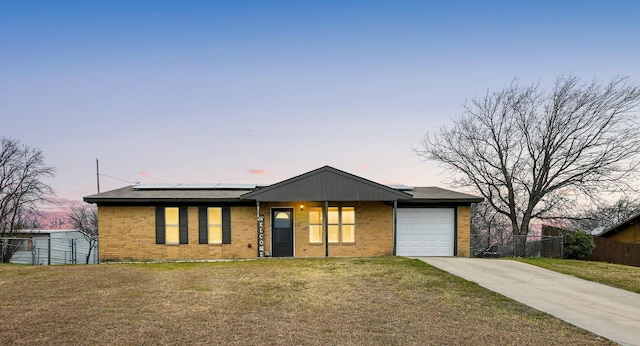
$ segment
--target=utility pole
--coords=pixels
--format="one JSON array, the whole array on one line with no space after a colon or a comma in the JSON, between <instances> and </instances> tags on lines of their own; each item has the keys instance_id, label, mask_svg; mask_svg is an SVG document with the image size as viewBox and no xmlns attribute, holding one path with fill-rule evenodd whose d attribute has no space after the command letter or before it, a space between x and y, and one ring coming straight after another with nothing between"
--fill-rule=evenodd
<instances>
[{"instance_id":1,"label":"utility pole","mask_svg":"<svg viewBox=\"0 0 640 346\"><path fill-rule=\"evenodd\" d=\"M100 193L100 183L99 176L100 178L99 169L99 162L97 157L96 160L96 167L97 185L97 192Z\"/></svg>"}]
</instances>

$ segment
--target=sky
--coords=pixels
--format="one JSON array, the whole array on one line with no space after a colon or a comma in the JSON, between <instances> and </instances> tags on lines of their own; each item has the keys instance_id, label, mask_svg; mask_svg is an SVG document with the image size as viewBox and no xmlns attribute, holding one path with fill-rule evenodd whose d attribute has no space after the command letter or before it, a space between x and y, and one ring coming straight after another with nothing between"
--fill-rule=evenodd
<instances>
[{"instance_id":1,"label":"sky","mask_svg":"<svg viewBox=\"0 0 640 346\"><path fill-rule=\"evenodd\" d=\"M56 168L56 176L47 180L61 201L80 201L84 196L96 193L96 158L100 163L100 187L102 192L136 183L274 183L328 165L383 184L449 187L442 167L433 162L424 162L413 152L426 134L448 125L461 114L464 101L508 85L515 78L523 84L551 85L559 75L575 75L588 82L595 78L605 82L617 76L629 76L631 82L640 84L640 1L348 1L168 1L164 0L20 1L0 0L0 135L43 150L46 163Z\"/></svg>"}]
</instances>

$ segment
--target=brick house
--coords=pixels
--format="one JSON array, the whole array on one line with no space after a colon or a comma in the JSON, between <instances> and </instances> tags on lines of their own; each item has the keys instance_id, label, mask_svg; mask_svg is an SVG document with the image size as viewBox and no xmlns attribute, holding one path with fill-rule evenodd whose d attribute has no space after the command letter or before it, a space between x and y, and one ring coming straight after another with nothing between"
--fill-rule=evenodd
<instances>
[{"instance_id":1,"label":"brick house","mask_svg":"<svg viewBox=\"0 0 640 346\"><path fill-rule=\"evenodd\" d=\"M247 258L268 257L378 256L383 255L418 256L457 256L468 257L470 253L470 204L482 201L482 198L435 187L390 187L326 166L274 184L266 186L246 185L135 185L85 197L84 201L98 205L100 261L183 260Z\"/></svg>"}]
</instances>

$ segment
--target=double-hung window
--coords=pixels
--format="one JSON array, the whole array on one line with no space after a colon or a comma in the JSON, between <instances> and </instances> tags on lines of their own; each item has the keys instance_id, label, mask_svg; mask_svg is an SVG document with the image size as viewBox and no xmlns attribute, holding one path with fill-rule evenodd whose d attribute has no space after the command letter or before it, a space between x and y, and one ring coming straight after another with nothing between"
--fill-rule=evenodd
<instances>
[{"instance_id":1,"label":"double-hung window","mask_svg":"<svg viewBox=\"0 0 640 346\"><path fill-rule=\"evenodd\" d=\"M311 243L320 244L324 242L322 238L323 234L322 230L323 226L322 219L323 221L323 208L319 207L309 207L309 242Z\"/></svg>"},{"instance_id":2,"label":"double-hung window","mask_svg":"<svg viewBox=\"0 0 640 346\"><path fill-rule=\"evenodd\" d=\"M339 235L340 222L339 207L329 207L328 210L328 241L330 243L339 243L340 239L340 233Z\"/></svg>"},{"instance_id":3,"label":"double-hung window","mask_svg":"<svg viewBox=\"0 0 640 346\"><path fill-rule=\"evenodd\" d=\"M166 207L165 210L165 244L179 244L179 207Z\"/></svg>"},{"instance_id":4,"label":"double-hung window","mask_svg":"<svg viewBox=\"0 0 640 346\"><path fill-rule=\"evenodd\" d=\"M341 241L344 243L355 243L355 207L341 207L341 230L340 228Z\"/></svg>"},{"instance_id":5,"label":"double-hung window","mask_svg":"<svg viewBox=\"0 0 640 346\"><path fill-rule=\"evenodd\" d=\"M156 209L156 244L188 244L188 224L187 207L172 207L158 206Z\"/></svg>"},{"instance_id":6,"label":"double-hung window","mask_svg":"<svg viewBox=\"0 0 640 346\"><path fill-rule=\"evenodd\" d=\"M328 242L336 244L339 243L355 243L355 207L329 207L327 211L327 222ZM322 236L322 208L310 208L310 222L309 226L310 234L310 243L313 239L317 239ZM317 212L320 215L319 219L315 216ZM322 242L321 238L318 242Z\"/></svg>"},{"instance_id":7,"label":"double-hung window","mask_svg":"<svg viewBox=\"0 0 640 346\"><path fill-rule=\"evenodd\" d=\"M205 206L199 206L199 244L231 244L231 220L230 207L223 207L217 206L213 207Z\"/></svg>"},{"instance_id":8,"label":"double-hung window","mask_svg":"<svg viewBox=\"0 0 640 346\"><path fill-rule=\"evenodd\" d=\"M222 207L208 207L207 210L207 222L208 244L222 244Z\"/></svg>"}]
</instances>

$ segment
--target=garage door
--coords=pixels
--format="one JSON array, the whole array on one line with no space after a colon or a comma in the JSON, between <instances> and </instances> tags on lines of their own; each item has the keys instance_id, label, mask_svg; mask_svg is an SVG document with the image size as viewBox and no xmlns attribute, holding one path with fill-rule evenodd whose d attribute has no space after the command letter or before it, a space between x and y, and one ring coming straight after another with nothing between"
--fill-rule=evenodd
<instances>
[{"instance_id":1,"label":"garage door","mask_svg":"<svg viewBox=\"0 0 640 346\"><path fill-rule=\"evenodd\" d=\"M453 256L455 239L454 232L454 221L455 213L453 208L401 208L397 210L397 223L396 254L399 256Z\"/></svg>"}]
</instances>

